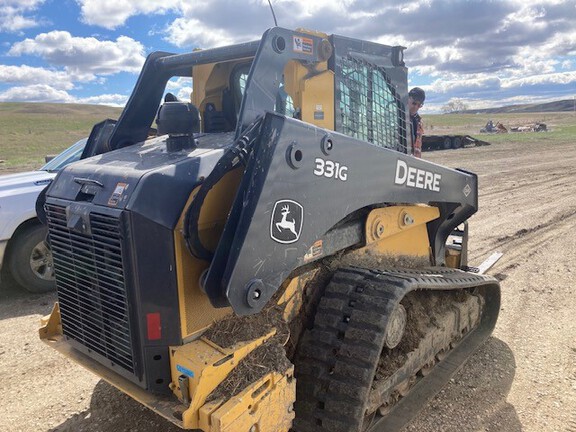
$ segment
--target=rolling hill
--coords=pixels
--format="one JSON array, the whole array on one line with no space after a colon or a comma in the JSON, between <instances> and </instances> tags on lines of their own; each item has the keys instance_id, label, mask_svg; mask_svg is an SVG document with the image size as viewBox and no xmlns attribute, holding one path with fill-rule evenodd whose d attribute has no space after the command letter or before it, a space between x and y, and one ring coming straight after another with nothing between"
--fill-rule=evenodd
<instances>
[{"instance_id":1,"label":"rolling hill","mask_svg":"<svg viewBox=\"0 0 576 432\"><path fill-rule=\"evenodd\" d=\"M576 111L576 98L574 99L563 100L537 104L526 104L512 105L495 108L485 109L472 109L461 112L463 113L475 114L480 113L526 113L549 112L565 112Z\"/></svg>"}]
</instances>

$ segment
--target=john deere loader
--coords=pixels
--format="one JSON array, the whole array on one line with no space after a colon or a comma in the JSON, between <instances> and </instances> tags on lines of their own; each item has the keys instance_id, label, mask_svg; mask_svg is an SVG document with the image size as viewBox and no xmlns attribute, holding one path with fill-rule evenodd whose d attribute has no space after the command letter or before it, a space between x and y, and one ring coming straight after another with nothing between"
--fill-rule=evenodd
<instances>
[{"instance_id":1,"label":"john deere loader","mask_svg":"<svg viewBox=\"0 0 576 432\"><path fill-rule=\"evenodd\" d=\"M148 57L128 103L117 121L107 120L94 127L80 161L63 169L39 200L39 213L48 226L59 300L39 331L45 342L180 427L208 432L376 431L400 429L436 393L494 327L499 308L500 287L494 278L467 270L467 231L454 243L454 234L478 208L477 177L472 173L440 166L411 156L404 48L313 32L271 28L258 41L182 54L155 52ZM167 91L175 79L191 79L191 99L180 100Z\"/></svg>"}]
</instances>

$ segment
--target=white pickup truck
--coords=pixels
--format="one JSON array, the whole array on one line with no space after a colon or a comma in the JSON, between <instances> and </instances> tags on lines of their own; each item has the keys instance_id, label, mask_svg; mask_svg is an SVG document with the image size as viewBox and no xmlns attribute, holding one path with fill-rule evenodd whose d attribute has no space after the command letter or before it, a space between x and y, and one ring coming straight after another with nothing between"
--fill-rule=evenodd
<instances>
[{"instance_id":1,"label":"white pickup truck","mask_svg":"<svg viewBox=\"0 0 576 432\"><path fill-rule=\"evenodd\" d=\"M44 165L40 170L0 176L0 270L9 271L14 280L28 291L36 293L46 292L54 289L54 274L51 253L45 242L46 228L37 218L35 206L38 195L52 180L60 169L66 165L79 159L88 139L82 139L74 144Z\"/></svg>"}]
</instances>

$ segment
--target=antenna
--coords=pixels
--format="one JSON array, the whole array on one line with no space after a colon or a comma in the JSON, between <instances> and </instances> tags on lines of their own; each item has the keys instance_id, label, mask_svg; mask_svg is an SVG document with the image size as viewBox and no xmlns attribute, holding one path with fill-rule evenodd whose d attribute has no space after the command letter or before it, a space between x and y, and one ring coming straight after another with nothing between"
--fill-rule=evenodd
<instances>
[{"instance_id":1,"label":"antenna","mask_svg":"<svg viewBox=\"0 0 576 432\"><path fill-rule=\"evenodd\" d=\"M268 0L269 5L272 13L276 28L278 25L276 18L271 2L271 0Z\"/></svg>"}]
</instances>

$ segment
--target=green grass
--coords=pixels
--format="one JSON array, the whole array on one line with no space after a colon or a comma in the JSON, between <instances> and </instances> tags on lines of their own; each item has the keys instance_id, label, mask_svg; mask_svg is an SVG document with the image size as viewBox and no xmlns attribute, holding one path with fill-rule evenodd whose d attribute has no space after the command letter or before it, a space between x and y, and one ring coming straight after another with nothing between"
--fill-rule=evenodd
<instances>
[{"instance_id":1,"label":"green grass","mask_svg":"<svg viewBox=\"0 0 576 432\"><path fill-rule=\"evenodd\" d=\"M430 135L457 134L468 134L480 139L494 143L514 141L521 142L576 142L576 112L564 112L550 113L507 113L475 114L453 114L423 115L425 134ZM483 134L479 132L489 120L502 123L509 130L514 127L536 123L543 123L547 124L548 132L533 132L515 133L511 132L504 134Z\"/></svg>"},{"instance_id":2,"label":"green grass","mask_svg":"<svg viewBox=\"0 0 576 432\"><path fill-rule=\"evenodd\" d=\"M0 103L0 161L0 173L29 170L39 168L44 162L44 156L52 154L57 154L78 140L89 135L93 125L107 118L118 118L121 112L120 108L87 105L61 104L9 103Z\"/></svg>"},{"instance_id":3,"label":"green grass","mask_svg":"<svg viewBox=\"0 0 576 432\"><path fill-rule=\"evenodd\" d=\"M93 125L107 118L118 119L122 109L93 105L14 103L0 103L0 161L0 174L35 169L43 165L45 155L58 153L80 139L89 135ZM572 112L550 113L458 114L423 115L425 133L430 135L455 134L468 134L493 143L513 141L522 142L548 142L552 143L567 142L576 143L576 114ZM495 123L499 121L509 128L537 122L547 123L550 132L532 133L484 134L478 132L491 119Z\"/></svg>"}]
</instances>

